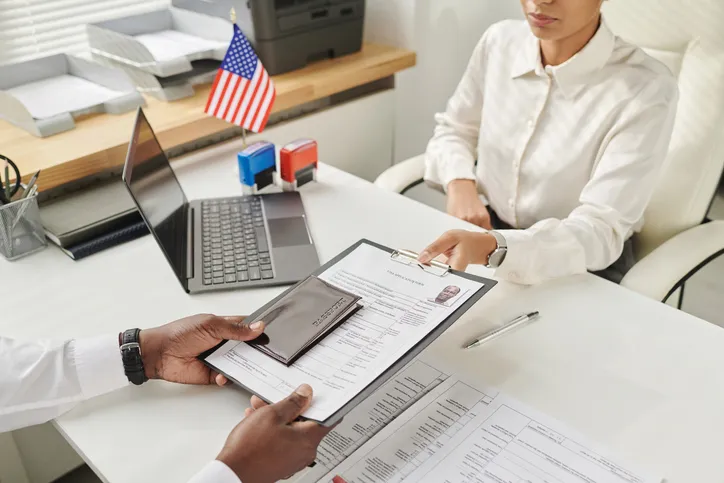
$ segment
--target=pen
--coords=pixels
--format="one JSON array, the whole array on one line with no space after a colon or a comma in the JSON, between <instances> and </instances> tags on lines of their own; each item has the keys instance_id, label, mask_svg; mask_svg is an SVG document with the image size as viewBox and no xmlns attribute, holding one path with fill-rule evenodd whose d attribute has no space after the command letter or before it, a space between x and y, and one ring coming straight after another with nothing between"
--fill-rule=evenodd
<instances>
[{"instance_id":1,"label":"pen","mask_svg":"<svg viewBox=\"0 0 724 483\"><path fill-rule=\"evenodd\" d=\"M533 321L539 316L539 312L538 311L522 315L499 328L493 330L477 338L473 341L465 346L464 349L472 349L503 335L508 332L509 332L518 327Z\"/></svg>"},{"instance_id":2,"label":"pen","mask_svg":"<svg viewBox=\"0 0 724 483\"><path fill-rule=\"evenodd\" d=\"M23 218L29 206L29 202L23 204L16 215L11 227L11 232L13 232L18 224ZM23 199L31 198L36 195L38 190L38 186L33 186L30 190L27 189L23 195Z\"/></svg>"},{"instance_id":3,"label":"pen","mask_svg":"<svg viewBox=\"0 0 724 483\"><path fill-rule=\"evenodd\" d=\"M9 170L9 165L6 164L5 169L5 181L7 184L4 188L5 193L5 197L10 203L11 199L12 186L11 184Z\"/></svg>"},{"instance_id":4,"label":"pen","mask_svg":"<svg viewBox=\"0 0 724 483\"><path fill-rule=\"evenodd\" d=\"M32 196L33 195L29 195L30 192L35 185L40 174L39 170L31 179L26 187L24 192L23 197L24 198Z\"/></svg>"}]
</instances>

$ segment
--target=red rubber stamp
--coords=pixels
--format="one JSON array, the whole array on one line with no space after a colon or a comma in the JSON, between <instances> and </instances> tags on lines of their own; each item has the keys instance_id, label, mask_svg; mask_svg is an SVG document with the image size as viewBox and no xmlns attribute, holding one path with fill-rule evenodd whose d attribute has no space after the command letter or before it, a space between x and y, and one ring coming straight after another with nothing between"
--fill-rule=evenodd
<instances>
[{"instance_id":1,"label":"red rubber stamp","mask_svg":"<svg viewBox=\"0 0 724 483\"><path fill-rule=\"evenodd\" d=\"M316 141L309 139L300 139L284 146L281 151L280 156L280 173L282 188L286 191L293 191L302 186L310 182L317 180L318 156L318 145Z\"/></svg>"}]
</instances>

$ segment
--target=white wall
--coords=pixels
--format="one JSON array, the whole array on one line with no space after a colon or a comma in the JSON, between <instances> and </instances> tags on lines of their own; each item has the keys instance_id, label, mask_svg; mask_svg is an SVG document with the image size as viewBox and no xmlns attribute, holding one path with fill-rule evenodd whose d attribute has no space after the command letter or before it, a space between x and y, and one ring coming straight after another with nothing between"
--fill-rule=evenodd
<instances>
[{"instance_id":1,"label":"white wall","mask_svg":"<svg viewBox=\"0 0 724 483\"><path fill-rule=\"evenodd\" d=\"M319 144L319 160L369 181L374 181L378 175L393 165L393 139L394 127L393 123L395 94L393 90L384 90L296 119L271 126L260 135L251 135L248 140L250 143L262 139L275 143L278 148L295 139L301 134L316 140Z\"/></svg>"},{"instance_id":2,"label":"white wall","mask_svg":"<svg viewBox=\"0 0 724 483\"><path fill-rule=\"evenodd\" d=\"M416 68L397 74L395 137L395 161L399 162L423 152L433 130L435 113L441 111L460 80L473 49L486 29L494 23L504 19L521 17L520 0L368 0L365 39L369 41L389 44L414 50L419 55Z\"/></svg>"}]
</instances>

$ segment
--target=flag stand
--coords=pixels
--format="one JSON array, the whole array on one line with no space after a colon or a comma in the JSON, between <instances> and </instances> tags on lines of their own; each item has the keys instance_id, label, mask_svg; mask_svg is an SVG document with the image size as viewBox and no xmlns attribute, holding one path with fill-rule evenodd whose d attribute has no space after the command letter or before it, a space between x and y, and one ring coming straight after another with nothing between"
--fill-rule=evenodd
<instances>
[{"instance_id":1,"label":"flag stand","mask_svg":"<svg viewBox=\"0 0 724 483\"><path fill-rule=\"evenodd\" d=\"M244 148L247 148L247 130L255 133L263 131L268 121L276 95L276 91L273 80L264 67L251 44L236 23L237 17L235 9L230 8L230 17L234 32L230 45L212 86L204 113L208 114L236 125L240 128ZM243 107L245 111L239 111Z\"/></svg>"},{"instance_id":2,"label":"flag stand","mask_svg":"<svg viewBox=\"0 0 724 483\"><path fill-rule=\"evenodd\" d=\"M237 17L236 12L234 7L232 7L230 11L230 19L232 23L232 24L236 24L237 20ZM247 146L246 133L246 129L242 127L242 132L243 148L246 148Z\"/></svg>"}]
</instances>

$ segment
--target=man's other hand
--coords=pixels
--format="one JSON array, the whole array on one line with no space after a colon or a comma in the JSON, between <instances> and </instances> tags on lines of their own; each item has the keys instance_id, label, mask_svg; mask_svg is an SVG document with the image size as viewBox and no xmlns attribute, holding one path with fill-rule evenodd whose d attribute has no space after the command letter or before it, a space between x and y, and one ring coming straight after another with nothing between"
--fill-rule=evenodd
<instances>
[{"instance_id":1,"label":"man's other hand","mask_svg":"<svg viewBox=\"0 0 724 483\"><path fill-rule=\"evenodd\" d=\"M140 334L140 345L146 376L150 379L161 379L171 382L202 385L213 384L223 385L228 382L225 377L212 370L197 358L202 353L216 346L224 340L250 341L263 334L264 325L260 322L249 326L244 323L244 317L220 317L212 315L195 315L154 329L142 330Z\"/></svg>"},{"instance_id":2,"label":"man's other hand","mask_svg":"<svg viewBox=\"0 0 724 483\"><path fill-rule=\"evenodd\" d=\"M475 182L470 180L454 180L447 185L447 213L453 216L485 229L492 230L491 218L487 208L481 200L478 194Z\"/></svg>"},{"instance_id":3,"label":"man's other hand","mask_svg":"<svg viewBox=\"0 0 724 483\"><path fill-rule=\"evenodd\" d=\"M276 404L268 405L256 398L252 401L254 409L248 409L246 413L247 417L233 430L217 459L225 464L236 473L243 483L272 483L289 477L305 468L315 460L319 444L332 428L327 428L310 421L295 421L309 406L312 400L312 387L303 384L290 396Z\"/></svg>"}]
</instances>

